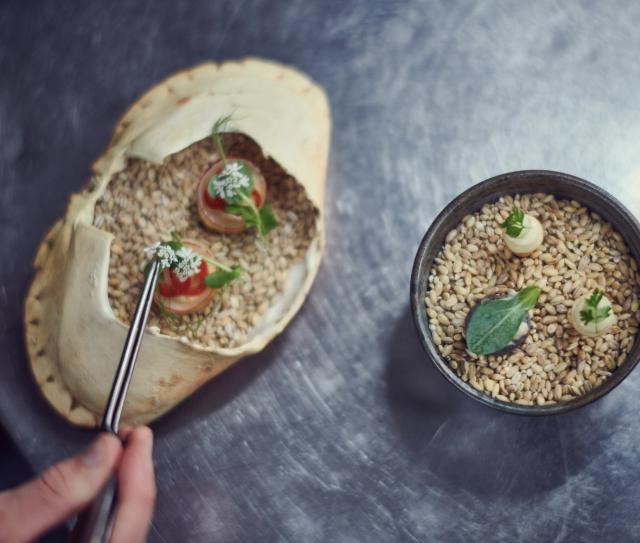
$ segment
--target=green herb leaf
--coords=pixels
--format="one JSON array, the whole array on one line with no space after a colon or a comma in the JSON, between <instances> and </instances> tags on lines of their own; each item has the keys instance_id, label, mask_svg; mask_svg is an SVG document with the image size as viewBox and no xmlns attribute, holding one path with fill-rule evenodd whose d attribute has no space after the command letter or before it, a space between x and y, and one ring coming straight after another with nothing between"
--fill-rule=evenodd
<instances>
[{"instance_id":1,"label":"green herb leaf","mask_svg":"<svg viewBox=\"0 0 640 543\"><path fill-rule=\"evenodd\" d=\"M511 213L504 222L499 225L503 228L509 236L515 238L519 236L524 228L524 212L518 208L514 207Z\"/></svg>"},{"instance_id":2,"label":"green herb leaf","mask_svg":"<svg viewBox=\"0 0 640 543\"><path fill-rule=\"evenodd\" d=\"M278 223L271 207L267 201L259 211L250 197L246 196L243 200L243 205L227 205L224 210L229 213L241 216L248 227L255 227L259 234L263 239L270 231L278 225Z\"/></svg>"},{"instance_id":3,"label":"green herb leaf","mask_svg":"<svg viewBox=\"0 0 640 543\"><path fill-rule=\"evenodd\" d=\"M485 300L474 309L468 320L466 328L466 339L468 350L479 355L486 355L496 353L509 345L513 340L528 311L535 306L541 291L538 286L531 286L523 289L515 295L496 299Z\"/></svg>"},{"instance_id":4,"label":"green herb leaf","mask_svg":"<svg viewBox=\"0 0 640 543\"><path fill-rule=\"evenodd\" d=\"M605 293L596 287L590 297L585 300L584 305L585 306L580 312L580 319L586 324L593 322L597 325L598 322L600 322L608 317L610 313L611 307L608 305L599 306Z\"/></svg>"},{"instance_id":5,"label":"green herb leaf","mask_svg":"<svg viewBox=\"0 0 640 543\"><path fill-rule=\"evenodd\" d=\"M235 265L232 266L230 271L219 270L209 274L205 277L204 282L209 288L216 289L220 288L230 282L240 277L242 273L242 267Z\"/></svg>"},{"instance_id":6,"label":"green herb leaf","mask_svg":"<svg viewBox=\"0 0 640 543\"><path fill-rule=\"evenodd\" d=\"M258 215L251 207L243 205L226 205L225 212L240 216L248 227L256 227L258 223Z\"/></svg>"},{"instance_id":7,"label":"green herb leaf","mask_svg":"<svg viewBox=\"0 0 640 543\"><path fill-rule=\"evenodd\" d=\"M163 242L162 245L165 245L170 247L175 251L176 251L182 248L183 246L182 240L175 230L170 233L171 237L170 241Z\"/></svg>"},{"instance_id":8,"label":"green herb leaf","mask_svg":"<svg viewBox=\"0 0 640 543\"><path fill-rule=\"evenodd\" d=\"M261 236L264 237L279 224L269 203L265 202L259 213L261 221L261 228L259 231Z\"/></svg>"}]
</instances>

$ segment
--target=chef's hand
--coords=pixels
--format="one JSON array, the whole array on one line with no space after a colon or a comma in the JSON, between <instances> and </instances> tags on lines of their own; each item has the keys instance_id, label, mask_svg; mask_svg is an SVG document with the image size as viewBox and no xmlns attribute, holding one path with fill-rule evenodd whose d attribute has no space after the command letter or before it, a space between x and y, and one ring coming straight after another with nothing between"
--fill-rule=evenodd
<instances>
[{"instance_id":1,"label":"chef's hand","mask_svg":"<svg viewBox=\"0 0 640 543\"><path fill-rule=\"evenodd\" d=\"M89 448L80 454L50 467L39 476L19 487L0 493L0 543L15 543L31 541L86 507L98 494L113 472L117 472L118 498L110 543L140 543L145 541L155 502L155 483L152 456L153 435L148 427L122 430L123 445L118 438L109 434L101 434Z\"/></svg>"}]
</instances>

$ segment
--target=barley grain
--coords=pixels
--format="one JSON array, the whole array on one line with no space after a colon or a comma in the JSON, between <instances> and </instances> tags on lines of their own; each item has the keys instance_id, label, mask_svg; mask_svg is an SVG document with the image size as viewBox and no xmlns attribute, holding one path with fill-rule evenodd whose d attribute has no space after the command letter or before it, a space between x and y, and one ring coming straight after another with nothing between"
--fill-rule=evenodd
<instances>
[{"instance_id":1,"label":"barley grain","mask_svg":"<svg viewBox=\"0 0 640 543\"><path fill-rule=\"evenodd\" d=\"M280 223L269 235L265 244L257 244L255 232L250 231L234 235L218 234L203 228L195 212L195 187L200 175L216 159L211 141L208 137L169 157L159 166L131 157L123 170L115 174L96 206L94 225L113 234L109 273L109 301L117 318L127 324L135 302L131 288L142 283L144 262L142 252L145 247L168 237L171 230L176 230L182 237L205 243L222 262L240 263L245 270L244 279L230 283L223 296L213 302L203 321L197 326L198 317L178 321L164 318L155 310L150 317L150 325L158 327L162 333L178 337L185 336L195 343L205 346L238 346L244 342L252 327L258 324L268 307L282 291L287 274L292 265L303 258L315 233L315 212L302 187L291 178L273 161L264 157L255 143L239 134L226 134L223 139L228 153L251 160L259 166L268 181L269 199ZM231 319L227 320L223 311L213 311L217 302L228 311Z\"/></svg>"}]
</instances>

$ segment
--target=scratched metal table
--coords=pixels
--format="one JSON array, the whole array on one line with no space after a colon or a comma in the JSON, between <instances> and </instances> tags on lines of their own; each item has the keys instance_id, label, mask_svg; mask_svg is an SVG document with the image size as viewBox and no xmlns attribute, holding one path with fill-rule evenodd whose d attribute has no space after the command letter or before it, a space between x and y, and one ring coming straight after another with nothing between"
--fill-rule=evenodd
<instances>
[{"instance_id":1,"label":"scratched metal table","mask_svg":"<svg viewBox=\"0 0 640 543\"><path fill-rule=\"evenodd\" d=\"M333 108L334 127L327 196L328 250L312 294L294 323L266 351L235 366L154 425L159 496L150 540L204 542L572 541L636 541L640 532L640 374L638 370L607 398L570 415L539 419L517 418L476 405L451 388L430 365L415 338L408 306L408 279L415 248L434 215L461 190L496 173L541 167L569 172L603 185L640 215L640 62L640 5L636 2L477 2L297 1L191 2L60 2L6 1L0 7L0 352L0 420L36 471L78 449L91 435L70 427L51 413L30 381L22 345L21 303L32 274L30 260L44 232L63 211L68 195L85 181L90 163L104 147L117 117L142 90L171 72L206 59L228 59L254 54L294 64L325 86Z\"/></svg>"}]
</instances>

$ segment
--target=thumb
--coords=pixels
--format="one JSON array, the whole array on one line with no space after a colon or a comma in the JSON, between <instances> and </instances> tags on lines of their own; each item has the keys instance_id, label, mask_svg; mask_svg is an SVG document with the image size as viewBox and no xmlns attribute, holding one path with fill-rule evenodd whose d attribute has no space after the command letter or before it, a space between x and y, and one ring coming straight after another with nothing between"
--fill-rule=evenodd
<instances>
[{"instance_id":1,"label":"thumb","mask_svg":"<svg viewBox=\"0 0 640 543\"><path fill-rule=\"evenodd\" d=\"M13 490L0 494L0 514L5 524L2 528L10 534L9 541L29 541L63 521L72 514L86 507L105 484L118 462L122 451L120 440L116 436L109 434L101 434L87 449L78 455L63 461L49 468L36 478Z\"/></svg>"}]
</instances>

